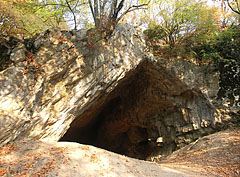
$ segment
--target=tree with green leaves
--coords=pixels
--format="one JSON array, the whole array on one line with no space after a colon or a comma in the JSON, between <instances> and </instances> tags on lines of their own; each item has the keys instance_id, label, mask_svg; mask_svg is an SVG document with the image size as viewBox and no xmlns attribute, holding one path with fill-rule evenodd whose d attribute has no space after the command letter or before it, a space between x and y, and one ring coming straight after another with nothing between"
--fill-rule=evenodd
<instances>
[{"instance_id":1,"label":"tree with green leaves","mask_svg":"<svg viewBox=\"0 0 240 177\"><path fill-rule=\"evenodd\" d=\"M156 0L150 5L154 10L150 8L149 11L153 12L156 14L150 13L151 16L153 16L146 19L151 23L148 23L149 27L145 32L150 41L151 39L152 32L156 33L158 37L154 36L155 40L163 40L172 50L177 44L181 44L187 36L188 37L193 36L200 33L207 33L211 30L215 30L215 20L213 16L215 12L215 9L207 7L202 1L190 0Z\"/></svg>"},{"instance_id":2,"label":"tree with green leaves","mask_svg":"<svg viewBox=\"0 0 240 177\"><path fill-rule=\"evenodd\" d=\"M12 36L16 37L21 38L27 37L33 35L35 32L40 26L34 22L39 19L37 17L30 14L24 12L14 5L17 3L20 4L24 4L25 2L17 0L9 1L11 0L0 0L0 8L1 6L0 13L0 25L1 23L0 29L1 35L6 36ZM43 26L42 24L41 29Z\"/></svg>"},{"instance_id":3,"label":"tree with green leaves","mask_svg":"<svg viewBox=\"0 0 240 177\"><path fill-rule=\"evenodd\" d=\"M233 12L239 15L240 15L240 0L221 0L221 6L224 6L224 3L227 3L228 6L232 11Z\"/></svg>"},{"instance_id":4,"label":"tree with green leaves","mask_svg":"<svg viewBox=\"0 0 240 177\"><path fill-rule=\"evenodd\" d=\"M40 8L38 0L0 0L0 7L1 5L0 14L0 24L1 22L0 30L1 34L7 36L5 35L21 38L26 38L34 35L49 28L55 27L59 26L66 29L67 27L66 23L64 20L63 14L61 9L57 10L52 7L46 8Z\"/></svg>"},{"instance_id":5,"label":"tree with green leaves","mask_svg":"<svg viewBox=\"0 0 240 177\"><path fill-rule=\"evenodd\" d=\"M101 32L105 35L110 35L115 27L118 23L127 13L140 9L146 8L149 3L145 0L140 2L145 2L139 4L138 1L134 1L138 4L132 5L131 2L124 0L42 0L41 2L37 1L32 1L29 5L33 11L33 13L40 15L44 14L44 18L46 22L51 18L56 19L57 23L63 19L69 19L69 15L73 17L70 21L72 20L74 23L74 29L77 29L80 21L86 20L91 21L88 16L89 12L92 15L95 28L96 29ZM69 20L67 20L67 21L69 25Z\"/></svg>"},{"instance_id":6,"label":"tree with green leaves","mask_svg":"<svg viewBox=\"0 0 240 177\"><path fill-rule=\"evenodd\" d=\"M219 7L219 14L221 17L221 27L222 29L239 24L240 24L240 5L239 7L240 1L238 0L213 0L214 2L218 2L214 4Z\"/></svg>"},{"instance_id":7,"label":"tree with green leaves","mask_svg":"<svg viewBox=\"0 0 240 177\"><path fill-rule=\"evenodd\" d=\"M77 29L79 18L81 17L82 13L86 12L87 4L86 0L43 0L40 2L37 1L29 3L30 7L32 7L32 13L39 15L43 18L45 22L48 22L54 20L55 24L59 25L60 26L62 22L66 23L67 22L73 21L74 22L73 27L74 25L74 29Z\"/></svg>"},{"instance_id":8,"label":"tree with green leaves","mask_svg":"<svg viewBox=\"0 0 240 177\"><path fill-rule=\"evenodd\" d=\"M149 2L145 1L146 2L138 5L130 5L129 7L125 7L126 1L124 0L88 0L88 3L94 20L95 28L106 33L105 35L107 36L111 34L118 23L127 13L137 10L145 8L148 6Z\"/></svg>"}]
</instances>

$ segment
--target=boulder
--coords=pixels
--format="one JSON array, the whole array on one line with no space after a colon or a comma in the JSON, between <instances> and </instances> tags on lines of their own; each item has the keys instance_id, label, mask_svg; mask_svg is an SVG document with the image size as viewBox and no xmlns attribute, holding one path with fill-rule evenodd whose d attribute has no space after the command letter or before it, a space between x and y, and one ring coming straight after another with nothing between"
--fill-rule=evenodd
<instances>
[{"instance_id":1,"label":"boulder","mask_svg":"<svg viewBox=\"0 0 240 177\"><path fill-rule=\"evenodd\" d=\"M89 35L89 31L84 30L72 31L62 31L58 29L52 29L37 35L24 44L20 44L13 52L10 57L14 64L0 72L0 145L17 140L40 140L49 142L64 141L71 141L93 145L122 154L141 159L149 158L163 154L167 155L173 151L197 139L202 136L216 131L216 126L222 122L221 115L214 105L218 89L218 75L210 64L201 66L179 58L173 59L154 58L147 50L142 32L129 25L123 24L117 26L111 38L107 41Z\"/></svg>"}]
</instances>

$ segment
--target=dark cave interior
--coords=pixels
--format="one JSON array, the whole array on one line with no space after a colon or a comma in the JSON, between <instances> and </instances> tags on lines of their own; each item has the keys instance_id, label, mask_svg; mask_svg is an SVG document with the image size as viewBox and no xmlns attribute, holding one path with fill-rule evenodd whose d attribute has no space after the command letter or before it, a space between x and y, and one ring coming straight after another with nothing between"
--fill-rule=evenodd
<instances>
[{"instance_id":1,"label":"dark cave interior","mask_svg":"<svg viewBox=\"0 0 240 177\"><path fill-rule=\"evenodd\" d=\"M132 119L131 111L129 114L129 110L134 109L135 103L141 93L139 93L145 89L140 89L139 83L135 83L141 81L138 79L133 80L135 81L127 81L127 84L124 84L117 89L114 94L109 96L108 100L100 110L97 115L93 116L91 113L91 120L87 124L83 126L79 126L77 122L73 122L66 134L59 141L64 141L77 142L83 144L91 145L105 149L113 152L132 157L140 159L145 159L153 152L153 147L148 139L148 131L146 126L138 125ZM95 108L88 111L95 110ZM142 76L137 76L139 78Z\"/></svg>"},{"instance_id":2,"label":"dark cave interior","mask_svg":"<svg viewBox=\"0 0 240 177\"><path fill-rule=\"evenodd\" d=\"M125 119L121 116L116 115L121 115L121 111L125 111L118 108L123 106L121 106L121 102L122 102L120 97L116 97L110 101L100 113L89 123L85 127L75 128L71 127L67 132L59 141L64 141L77 142L81 144L91 145L110 151L120 154L139 159L146 160L148 157L157 152L161 152L161 151L165 153L169 151L170 148L172 151L176 150L176 144L171 142L167 144L163 144L162 142L155 142L159 136L158 132L159 132L158 128L149 124L143 127L142 125L138 125L128 120L132 117L128 117ZM161 130L166 132L166 137L171 136L174 130L170 130L170 132L164 128ZM118 120L110 120L115 118Z\"/></svg>"},{"instance_id":3,"label":"dark cave interior","mask_svg":"<svg viewBox=\"0 0 240 177\"><path fill-rule=\"evenodd\" d=\"M60 141L66 141L77 142L83 144L91 145L105 149L113 152L132 157L140 159L145 159L153 152L153 147L148 139L148 132L147 128L143 128L139 126L129 125L125 127L121 127L122 130L118 132L114 130L115 125L113 123L113 130L105 129L110 126L105 122L111 122L108 115L112 115L116 108L118 108L121 101L121 97L116 97L107 104L106 108L102 110L98 116L87 125L83 127L75 129L70 128L66 134L62 137ZM115 112L113 114L120 114L120 112Z\"/></svg>"},{"instance_id":4,"label":"dark cave interior","mask_svg":"<svg viewBox=\"0 0 240 177\"><path fill-rule=\"evenodd\" d=\"M195 97L193 91L188 91L181 81L175 79L172 76L161 69L156 70L153 66L145 63L138 67L134 72L129 74L128 77L124 78L112 92L108 94L96 103L92 105L82 114L75 118L70 127L60 141L64 141L77 142L83 144L91 145L134 158L146 160L154 156L169 155L174 151L199 137L201 132L191 132L192 125L188 116L193 114L192 109L185 109L186 105L193 104L195 107ZM185 127L190 132L180 132L184 129L181 127Z\"/></svg>"}]
</instances>

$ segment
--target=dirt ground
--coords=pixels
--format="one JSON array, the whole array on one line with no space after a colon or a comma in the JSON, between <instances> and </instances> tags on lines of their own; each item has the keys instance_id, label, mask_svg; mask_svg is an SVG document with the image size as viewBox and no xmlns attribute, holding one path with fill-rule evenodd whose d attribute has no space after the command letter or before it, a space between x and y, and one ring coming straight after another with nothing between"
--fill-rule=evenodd
<instances>
[{"instance_id":1,"label":"dirt ground","mask_svg":"<svg viewBox=\"0 0 240 177\"><path fill-rule=\"evenodd\" d=\"M67 142L42 142L38 141L34 142L30 141L24 141L13 143L0 148L0 176L9 177L54 177L58 176L63 177L85 177L89 176L96 177L100 176L113 177L154 177L183 177L187 176L191 177L204 176L236 177L240 176L240 129L235 129L222 131L202 138L187 146L175 152L159 163L155 163L131 158L107 151L96 147Z\"/></svg>"},{"instance_id":2,"label":"dirt ground","mask_svg":"<svg viewBox=\"0 0 240 177\"><path fill-rule=\"evenodd\" d=\"M229 177L240 177L240 128L234 128L236 129L222 131L211 135L206 136L175 152L160 162L162 165L177 169L183 169L187 171L195 172L204 173L208 176Z\"/></svg>"}]
</instances>

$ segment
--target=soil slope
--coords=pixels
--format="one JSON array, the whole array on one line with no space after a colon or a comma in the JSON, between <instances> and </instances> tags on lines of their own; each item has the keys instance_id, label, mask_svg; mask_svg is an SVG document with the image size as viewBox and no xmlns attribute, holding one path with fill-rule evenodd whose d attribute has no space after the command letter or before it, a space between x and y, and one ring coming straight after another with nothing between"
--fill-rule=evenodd
<instances>
[{"instance_id":1,"label":"soil slope","mask_svg":"<svg viewBox=\"0 0 240 177\"><path fill-rule=\"evenodd\" d=\"M63 142L55 142L23 141L9 144L1 148L0 149L0 176L11 177L9 176L19 177L28 176L35 177L56 176L71 177L104 176L108 177L113 176L142 177L153 176L157 177L166 176L170 177L193 176L238 176L240 167L240 129L236 129L219 132L202 138L167 157L167 158L159 163L148 162L131 158L107 151L102 149L87 145L82 145L77 143Z\"/></svg>"},{"instance_id":2,"label":"soil slope","mask_svg":"<svg viewBox=\"0 0 240 177\"><path fill-rule=\"evenodd\" d=\"M173 168L180 169L184 169L188 171L199 173L204 173L208 176L216 176L221 177L219 176L226 177L224 176L233 177L240 177L240 130L238 127L237 129L229 130L222 131L211 135L206 136L175 152L164 160L160 163Z\"/></svg>"}]
</instances>

